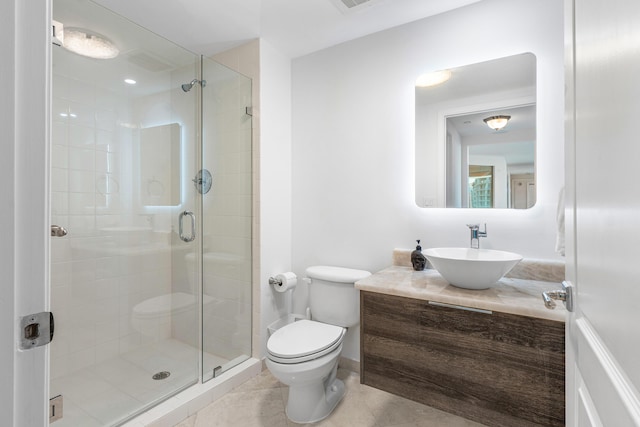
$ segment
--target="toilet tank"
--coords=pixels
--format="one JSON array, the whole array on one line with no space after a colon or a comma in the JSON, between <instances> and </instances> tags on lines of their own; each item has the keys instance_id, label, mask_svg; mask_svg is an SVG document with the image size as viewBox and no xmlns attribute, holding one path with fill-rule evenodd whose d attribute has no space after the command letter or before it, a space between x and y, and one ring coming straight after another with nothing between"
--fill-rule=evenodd
<instances>
[{"instance_id":1,"label":"toilet tank","mask_svg":"<svg viewBox=\"0 0 640 427\"><path fill-rule=\"evenodd\" d=\"M306 269L306 276L310 279L309 290L309 301L312 319L337 326L350 327L359 323L360 309L359 291L354 286L355 282L370 276L371 272L340 267L326 266L314 266Z\"/></svg>"}]
</instances>

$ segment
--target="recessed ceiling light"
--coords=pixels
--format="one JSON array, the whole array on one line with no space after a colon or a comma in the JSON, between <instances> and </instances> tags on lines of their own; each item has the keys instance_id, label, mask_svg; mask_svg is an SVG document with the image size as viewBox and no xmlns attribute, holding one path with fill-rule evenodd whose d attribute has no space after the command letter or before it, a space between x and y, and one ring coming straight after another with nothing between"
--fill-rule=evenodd
<instances>
[{"instance_id":1,"label":"recessed ceiling light","mask_svg":"<svg viewBox=\"0 0 640 427\"><path fill-rule=\"evenodd\" d=\"M450 79L451 75L452 74L450 70L440 70L442 71L437 71L423 74L419 76L415 83L417 87L429 87L438 85L443 83Z\"/></svg>"},{"instance_id":2,"label":"recessed ceiling light","mask_svg":"<svg viewBox=\"0 0 640 427\"><path fill-rule=\"evenodd\" d=\"M125 81L124 82L130 85L135 85L137 83L136 80L128 78L123 80Z\"/></svg>"},{"instance_id":3,"label":"recessed ceiling light","mask_svg":"<svg viewBox=\"0 0 640 427\"><path fill-rule=\"evenodd\" d=\"M109 59L114 58L120 53L115 44L105 37L89 30L78 28L71 28L65 27L63 31L63 47L75 53L88 57L98 59Z\"/></svg>"}]
</instances>

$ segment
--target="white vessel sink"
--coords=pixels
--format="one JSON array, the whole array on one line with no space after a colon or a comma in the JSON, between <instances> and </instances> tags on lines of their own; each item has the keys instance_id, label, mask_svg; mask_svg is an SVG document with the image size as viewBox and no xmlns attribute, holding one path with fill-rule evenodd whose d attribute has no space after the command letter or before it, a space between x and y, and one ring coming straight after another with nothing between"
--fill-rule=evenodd
<instances>
[{"instance_id":1,"label":"white vessel sink","mask_svg":"<svg viewBox=\"0 0 640 427\"><path fill-rule=\"evenodd\" d=\"M514 253L495 250L463 248L430 248L422 252L436 270L452 285L467 289L486 289L492 286L514 267L523 257Z\"/></svg>"}]
</instances>

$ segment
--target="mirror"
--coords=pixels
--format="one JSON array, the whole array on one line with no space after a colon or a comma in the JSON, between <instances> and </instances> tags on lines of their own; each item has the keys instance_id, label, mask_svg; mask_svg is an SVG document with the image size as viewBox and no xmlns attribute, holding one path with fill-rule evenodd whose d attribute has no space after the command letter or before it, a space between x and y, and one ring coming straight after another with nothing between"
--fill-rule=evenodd
<instances>
[{"instance_id":1,"label":"mirror","mask_svg":"<svg viewBox=\"0 0 640 427\"><path fill-rule=\"evenodd\" d=\"M140 129L140 195L142 204L146 206L176 206L180 204L181 198L181 126L175 123L164 125Z\"/></svg>"},{"instance_id":2,"label":"mirror","mask_svg":"<svg viewBox=\"0 0 640 427\"><path fill-rule=\"evenodd\" d=\"M534 206L536 198L536 60L534 54L527 53L480 63L464 66L427 74L430 78L444 75L445 82L421 86L422 75L417 81L415 90L416 100L415 110L416 128L415 152L416 156L416 204L421 207L526 209ZM504 118L505 126L494 130L487 121L493 117Z\"/></svg>"}]
</instances>

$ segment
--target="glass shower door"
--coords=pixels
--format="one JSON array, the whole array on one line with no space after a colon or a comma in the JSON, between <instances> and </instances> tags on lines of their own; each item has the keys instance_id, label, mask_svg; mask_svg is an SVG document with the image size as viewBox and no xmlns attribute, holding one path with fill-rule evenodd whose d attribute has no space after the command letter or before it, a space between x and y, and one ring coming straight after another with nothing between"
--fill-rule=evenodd
<instances>
[{"instance_id":1,"label":"glass shower door","mask_svg":"<svg viewBox=\"0 0 640 427\"><path fill-rule=\"evenodd\" d=\"M202 157L203 167L210 172L212 179L211 189L202 197L202 229L203 325L203 382L251 357L251 334L252 308L251 304L252 246L252 136L251 79L209 59L203 59L203 79L207 82L202 94L202 110L203 138Z\"/></svg>"},{"instance_id":2,"label":"glass shower door","mask_svg":"<svg viewBox=\"0 0 640 427\"><path fill-rule=\"evenodd\" d=\"M200 312L199 242L192 214L200 211L200 198L191 180L200 168L199 99L200 61L197 56L87 0L53 0L53 19L64 25L64 45L70 47L72 33L100 34L111 40L120 52L112 59L96 59L71 52L67 47L53 46L52 73L51 223L66 228L67 236L51 238L51 306L56 318L56 334L51 346L50 397L63 396L64 417L51 423L56 426L92 426L117 425L199 380L200 339L198 323Z\"/></svg>"}]
</instances>

